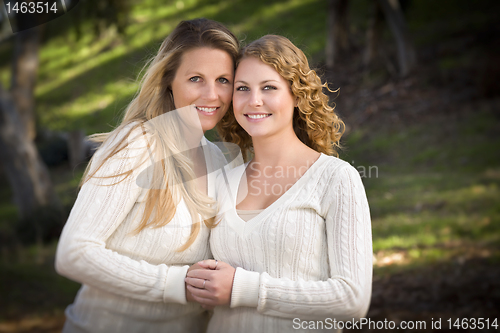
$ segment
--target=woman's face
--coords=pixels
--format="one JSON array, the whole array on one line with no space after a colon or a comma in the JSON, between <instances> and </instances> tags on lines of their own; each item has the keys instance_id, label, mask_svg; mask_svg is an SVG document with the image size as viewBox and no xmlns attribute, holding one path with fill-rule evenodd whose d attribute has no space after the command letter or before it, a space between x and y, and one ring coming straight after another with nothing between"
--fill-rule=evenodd
<instances>
[{"instance_id":1,"label":"woman's face","mask_svg":"<svg viewBox=\"0 0 500 333\"><path fill-rule=\"evenodd\" d=\"M235 80L233 100L233 107L236 119L246 132L253 138L274 136L291 131L293 132L293 116L296 103L295 99L291 91L289 82L282 77L275 69L256 58L252 57L247 57L242 60L238 66L235 75Z\"/></svg>"},{"instance_id":2,"label":"woman's face","mask_svg":"<svg viewBox=\"0 0 500 333\"><path fill-rule=\"evenodd\" d=\"M213 128L222 118L229 108L231 101L233 87L234 69L232 57L227 52L217 49L204 47L200 47L188 51L183 54L180 65L178 69L171 85L174 101L176 109L190 105L194 105L198 114L203 132Z\"/></svg>"}]
</instances>

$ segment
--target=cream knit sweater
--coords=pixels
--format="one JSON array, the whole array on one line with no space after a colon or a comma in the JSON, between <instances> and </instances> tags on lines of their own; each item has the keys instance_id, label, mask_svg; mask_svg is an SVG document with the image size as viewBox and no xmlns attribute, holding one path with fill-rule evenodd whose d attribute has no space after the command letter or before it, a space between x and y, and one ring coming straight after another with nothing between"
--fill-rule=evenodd
<instances>
[{"instance_id":1,"label":"cream knit sweater","mask_svg":"<svg viewBox=\"0 0 500 333\"><path fill-rule=\"evenodd\" d=\"M178 204L174 218L165 226L160 228L146 228L136 235L131 232L136 228L144 210L146 190L136 183L137 176L151 164L145 162L133 174L116 185L117 179L93 178L83 185L60 238L56 259L56 268L58 273L83 284L74 302L66 310L67 319L64 332L128 332L202 332L206 324L206 312L196 303L186 303L184 278L190 265L212 256L208 247L208 230L203 223L196 241L184 252L174 251L187 241L191 231L192 219L183 200ZM95 176L107 176L129 170L140 161L147 161L147 143L144 136L138 135L142 138L129 143L128 147L106 162ZM206 140L202 140L209 170L215 170L223 157L219 149ZM120 140L130 128L126 128L96 152L95 161L100 161L116 140ZM209 195L214 196L214 174L208 174ZM131 138L139 133L132 132Z\"/></svg>"},{"instance_id":2,"label":"cream knit sweater","mask_svg":"<svg viewBox=\"0 0 500 333\"><path fill-rule=\"evenodd\" d=\"M372 246L370 213L362 181L356 169L340 159L323 154L285 194L255 217L245 222L236 213L235 204L239 183L245 169L244 164L228 173L227 181L222 177L217 178L216 191L217 199L221 206L220 223L211 233L210 244L214 258L228 263L236 268L230 307L217 307L209 325L209 332L301 332L303 327L311 327L307 321L323 321L324 328L335 320L350 320L363 317L366 313L370 302L372 277Z\"/></svg>"}]
</instances>

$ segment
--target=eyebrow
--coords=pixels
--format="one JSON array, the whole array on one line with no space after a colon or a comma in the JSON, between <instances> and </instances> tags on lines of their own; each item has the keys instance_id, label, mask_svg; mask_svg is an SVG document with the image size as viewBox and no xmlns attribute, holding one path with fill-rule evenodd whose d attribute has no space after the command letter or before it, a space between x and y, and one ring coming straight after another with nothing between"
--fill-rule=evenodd
<instances>
[{"instance_id":1,"label":"eyebrow","mask_svg":"<svg viewBox=\"0 0 500 333\"><path fill-rule=\"evenodd\" d=\"M262 81L258 84L265 84L269 82L274 82L279 83L278 81L274 80L265 80L263 81ZM239 80L234 83L242 83L248 85L248 83L242 80Z\"/></svg>"},{"instance_id":2,"label":"eyebrow","mask_svg":"<svg viewBox=\"0 0 500 333\"><path fill-rule=\"evenodd\" d=\"M205 77L205 75L199 72L193 71L192 73L189 69L188 71L186 71L184 75L187 76L193 76L191 75ZM233 76L229 73L226 73L219 75L219 77L228 77Z\"/></svg>"}]
</instances>

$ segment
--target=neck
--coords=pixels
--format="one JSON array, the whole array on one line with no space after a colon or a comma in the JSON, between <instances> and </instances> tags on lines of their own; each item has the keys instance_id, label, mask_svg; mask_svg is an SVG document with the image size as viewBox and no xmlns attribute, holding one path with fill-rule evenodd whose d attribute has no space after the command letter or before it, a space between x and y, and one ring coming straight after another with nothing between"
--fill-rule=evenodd
<instances>
[{"instance_id":1,"label":"neck","mask_svg":"<svg viewBox=\"0 0 500 333\"><path fill-rule=\"evenodd\" d=\"M200 130L195 130L187 128L182 131L181 132L182 137L179 139L183 140L190 149L200 146L202 140L204 136L204 132Z\"/></svg>"},{"instance_id":2,"label":"neck","mask_svg":"<svg viewBox=\"0 0 500 333\"><path fill-rule=\"evenodd\" d=\"M298 138L293 131L293 132L282 135L271 137L252 138L252 141L255 155L252 161L260 165L269 166L287 165L292 158L299 152L307 148Z\"/></svg>"}]
</instances>

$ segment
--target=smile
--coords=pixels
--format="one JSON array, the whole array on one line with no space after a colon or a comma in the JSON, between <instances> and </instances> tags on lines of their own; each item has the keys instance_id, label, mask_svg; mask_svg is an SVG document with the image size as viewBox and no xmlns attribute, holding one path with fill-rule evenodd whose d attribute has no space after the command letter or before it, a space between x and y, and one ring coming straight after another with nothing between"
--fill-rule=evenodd
<instances>
[{"instance_id":1,"label":"smile","mask_svg":"<svg viewBox=\"0 0 500 333\"><path fill-rule=\"evenodd\" d=\"M271 114L245 114L245 116L251 119L258 119L265 118L271 116Z\"/></svg>"},{"instance_id":2,"label":"smile","mask_svg":"<svg viewBox=\"0 0 500 333\"><path fill-rule=\"evenodd\" d=\"M207 114L213 113L220 107L204 107L196 106L196 108L198 111L202 111L204 113L209 113Z\"/></svg>"}]
</instances>

